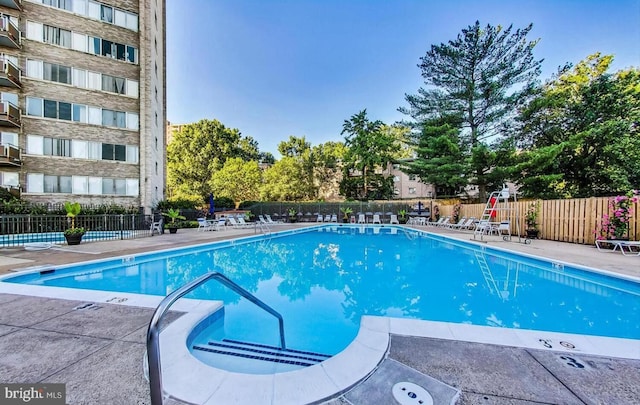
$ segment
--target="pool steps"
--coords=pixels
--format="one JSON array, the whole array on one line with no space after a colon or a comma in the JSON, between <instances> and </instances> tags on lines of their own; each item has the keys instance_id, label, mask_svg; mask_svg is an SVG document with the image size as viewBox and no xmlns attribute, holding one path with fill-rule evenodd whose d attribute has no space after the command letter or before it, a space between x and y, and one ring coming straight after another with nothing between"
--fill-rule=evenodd
<instances>
[{"instance_id":1,"label":"pool steps","mask_svg":"<svg viewBox=\"0 0 640 405\"><path fill-rule=\"evenodd\" d=\"M193 345L192 349L212 353L270 362L294 365L305 367L319 363L331 357L331 355L292 349L284 349L274 346L239 341L227 339L219 341L209 341L206 345L202 344Z\"/></svg>"}]
</instances>

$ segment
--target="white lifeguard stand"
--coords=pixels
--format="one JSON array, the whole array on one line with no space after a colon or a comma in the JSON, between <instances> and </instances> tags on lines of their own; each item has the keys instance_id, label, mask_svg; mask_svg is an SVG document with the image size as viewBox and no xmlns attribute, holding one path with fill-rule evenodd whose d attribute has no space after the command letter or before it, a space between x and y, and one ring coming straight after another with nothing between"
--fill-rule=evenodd
<instances>
[{"instance_id":1,"label":"white lifeguard stand","mask_svg":"<svg viewBox=\"0 0 640 405\"><path fill-rule=\"evenodd\" d=\"M517 200L516 193L511 193L509 187L503 183L502 189L491 193L487 201L487 203L480 219L476 224L473 238L483 240L485 235L495 235L500 236L506 241L511 239L511 225L515 217L516 231L520 239L520 227L517 212L514 213L511 207L510 199L513 197L513 205L517 211Z\"/></svg>"}]
</instances>

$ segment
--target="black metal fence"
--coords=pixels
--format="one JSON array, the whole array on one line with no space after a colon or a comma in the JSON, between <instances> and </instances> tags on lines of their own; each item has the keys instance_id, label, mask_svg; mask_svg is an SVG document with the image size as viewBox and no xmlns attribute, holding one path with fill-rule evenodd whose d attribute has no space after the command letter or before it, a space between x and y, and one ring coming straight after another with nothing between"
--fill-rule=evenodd
<instances>
[{"instance_id":1,"label":"black metal fence","mask_svg":"<svg viewBox=\"0 0 640 405\"><path fill-rule=\"evenodd\" d=\"M0 215L0 247L22 246L28 243L44 243L61 244L65 243L63 231L71 227L71 219L61 215ZM86 232L82 240L87 241L116 240L130 239L151 236L151 227L154 217L150 215L136 214L104 214L102 215L80 215L75 218L75 226L85 228ZM156 221L160 218L156 216Z\"/></svg>"},{"instance_id":2,"label":"black metal fence","mask_svg":"<svg viewBox=\"0 0 640 405\"><path fill-rule=\"evenodd\" d=\"M319 215L325 216L335 214L340 223L344 215L342 209L347 207L351 209L349 217L354 216L357 218L359 214L363 214L368 218L375 214L379 214L383 223L388 223L392 214L398 215L399 211L404 210L408 216L430 216L430 204L422 204L419 206L405 202L396 202L392 201L386 202L375 201L367 202L354 202L342 202L338 203L320 202L299 203L291 202L271 202L257 203L247 208L255 215L264 214L269 214L275 219L288 219L293 210L298 222L312 222L316 221Z\"/></svg>"}]
</instances>

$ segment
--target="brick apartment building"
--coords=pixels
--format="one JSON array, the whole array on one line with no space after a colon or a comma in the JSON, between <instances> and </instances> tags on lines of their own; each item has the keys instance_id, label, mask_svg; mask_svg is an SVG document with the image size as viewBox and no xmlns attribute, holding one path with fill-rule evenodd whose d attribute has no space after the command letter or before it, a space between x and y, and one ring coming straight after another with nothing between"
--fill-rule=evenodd
<instances>
[{"instance_id":1,"label":"brick apartment building","mask_svg":"<svg viewBox=\"0 0 640 405\"><path fill-rule=\"evenodd\" d=\"M166 107L165 0L0 0L0 59L2 66L0 73L0 186L20 191L22 198L35 202L50 202L77 201L84 204L115 204L140 207L147 213L165 195L166 127Z\"/></svg>"}]
</instances>

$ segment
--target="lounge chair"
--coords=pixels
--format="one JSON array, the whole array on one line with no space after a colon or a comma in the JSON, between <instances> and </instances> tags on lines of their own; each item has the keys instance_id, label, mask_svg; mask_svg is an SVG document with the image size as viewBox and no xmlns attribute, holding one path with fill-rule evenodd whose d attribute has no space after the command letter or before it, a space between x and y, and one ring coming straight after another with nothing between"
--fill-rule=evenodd
<instances>
[{"instance_id":1,"label":"lounge chair","mask_svg":"<svg viewBox=\"0 0 640 405\"><path fill-rule=\"evenodd\" d=\"M332 214L330 218L330 222L334 222L337 223L337 214Z\"/></svg>"},{"instance_id":2,"label":"lounge chair","mask_svg":"<svg viewBox=\"0 0 640 405\"><path fill-rule=\"evenodd\" d=\"M274 221L270 215L268 214L265 215L266 223L267 223L271 225L280 224L283 222L279 221Z\"/></svg>"},{"instance_id":3,"label":"lounge chair","mask_svg":"<svg viewBox=\"0 0 640 405\"><path fill-rule=\"evenodd\" d=\"M206 231L215 229L214 224L213 222L208 220L205 218L197 218L198 226L198 231Z\"/></svg>"},{"instance_id":4,"label":"lounge chair","mask_svg":"<svg viewBox=\"0 0 640 405\"><path fill-rule=\"evenodd\" d=\"M372 224L381 224L381 219L379 214L375 214L373 215Z\"/></svg>"},{"instance_id":5,"label":"lounge chair","mask_svg":"<svg viewBox=\"0 0 640 405\"><path fill-rule=\"evenodd\" d=\"M436 226L441 227L447 227L450 223L450 216L445 216L447 217L444 217L443 221L439 223L436 223Z\"/></svg>"},{"instance_id":6,"label":"lounge chair","mask_svg":"<svg viewBox=\"0 0 640 405\"><path fill-rule=\"evenodd\" d=\"M321 214L317 214L317 217L316 222L323 222L323 215Z\"/></svg>"},{"instance_id":7,"label":"lounge chair","mask_svg":"<svg viewBox=\"0 0 640 405\"><path fill-rule=\"evenodd\" d=\"M447 217L441 217L435 222L428 222L427 225L430 226L438 226L443 223L444 223L445 220L449 218Z\"/></svg>"},{"instance_id":8,"label":"lounge chair","mask_svg":"<svg viewBox=\"0 0 640 405\"><path fill-rule=\"evenodd\" d=\"M640 241L616 240L596 240L595 243L596 246L599 251L604 251L613 252L619 249L625 256L640 256L640 249L637 252L633 250L633 247L640 247ZM613 245L612 249L603 248L602 244L609 245Z\"/></svg>"},{"instance_id":9,"label":"lounge chair","mask_svg":"<svg viewBox=\"0 0 640 405\"><path fill-rule=\"evenodd\" d=\"M469 218L463 217L459 222L454 224L450 224L448 227L451 229L464 229L471 225L472 224L474 220L473 218Z\"/></svg>"},{"instance_id":10,"label":"lounge chair","mask_svg":"<svg viewBox=\"0 0 640 405\"><path fill-rule=\"evenodd\" d=\"M390 217L390 224L399 224L398 218L396 214L391 214Z\"/></svg>"},{"instance_id":11,"label":"lounge chair","mask_svg":"<svg viewBox=\"0 0 640 405\"><path fill-rule=\"evenodd\" d=\"M358 214L358 218L357 223L360 224L364 224L366 223L366 219L364 214Z\"/></svg>"},{"instance_id":12,"label":"lounge chair","mask_svg":"<svg viewBox=\"0 0 640 405\"><path fill-rule=\"evenodd\" d=\"M326 214L324 218L324 222L331 222L331 216L330 214Z\"/></svg>"},{"instance_id":13,"label":"lounge chair","mask_svg":"<svg viewBox=\"0 0 640 405\"><path fill-rule=\"evenodd\" d=\"M242 229L246 227L246 222L245 225L244 225L239 222L233 216L229 216L227 219L229 223L235 229Z\"/></svg>"}]
</instances>

